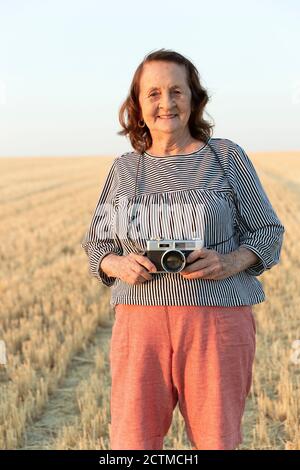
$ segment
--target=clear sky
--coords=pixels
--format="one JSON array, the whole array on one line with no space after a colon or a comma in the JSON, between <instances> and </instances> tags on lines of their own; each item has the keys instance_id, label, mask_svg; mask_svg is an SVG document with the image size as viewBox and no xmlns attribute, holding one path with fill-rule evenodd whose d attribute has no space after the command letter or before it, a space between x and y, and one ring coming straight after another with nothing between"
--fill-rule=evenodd
<instances>
[{"instance_id":1,"label":"clear sky","mask_svg":"<svg viewBox=\"0 0 300 470\"><path fill-rule=\"evenodd\" d=\"M125 1L105 0L0 0L0 156L114 155L132 150L129 139L116 134L121 129L118 119L119 109L128 92L134 71L145 55L159 48L173 49L185 55L196 65L203 83L211 97L206 109L215 124L213 136L231 139L249 151L269 151L300 150L300 2L296 0L179 0Z\"/></svg>"}]
</instances>

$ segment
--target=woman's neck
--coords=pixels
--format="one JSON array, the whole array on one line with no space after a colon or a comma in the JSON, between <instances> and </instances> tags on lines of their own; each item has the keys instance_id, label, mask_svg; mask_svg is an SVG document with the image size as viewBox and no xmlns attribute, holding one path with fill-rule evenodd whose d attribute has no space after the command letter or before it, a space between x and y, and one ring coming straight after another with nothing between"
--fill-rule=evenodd
<instances>
[{"instance_id":1,"label":"woman's neck","mask_svg":"<svg viewBox=\"0 0 300 470\"><path fill-rule=\"evenodd\" d=\"M160 142L152 142L151 147L147 151L148 153L153 154L159 156L174 155L182 153L189 153L195 151L203 142L199 140L193 138L189 136L184 142L176 142L172 143Z\"/></svg>"}]
</instances>

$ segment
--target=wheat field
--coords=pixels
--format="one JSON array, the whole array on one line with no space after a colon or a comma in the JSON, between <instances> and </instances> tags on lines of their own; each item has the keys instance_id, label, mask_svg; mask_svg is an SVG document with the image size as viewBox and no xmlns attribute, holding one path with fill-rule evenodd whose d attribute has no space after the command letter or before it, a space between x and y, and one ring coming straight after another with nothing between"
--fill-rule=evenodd
<instances>
[{"instance_id":1,"label":"wheat field","mask_svg":"<svg viewBox=\"0 0 300 470\"><path fill-rule=\"evenodd\" d=\"M0 366L0 449L109 449L110 391L109 347L114 316L109 303L111 290L89 276L87 258L80 244L93 212L103 180L112 161L112 157L98 158L85 157L57 158L0 158L1 181L0 186L0 257L1 263L0 286L0 339L6 346L7 363ZM249 154L273 206L286 229L280 264L260 276L266 293L266 301L253 307L257 328L257 345L252 388L248 397L243 422L244 441L238 449L300 449L300 345L300 316L299 312L300 294L299 242L300 216L300 152ZM172 425L164 441L164 449L191 449L185 430L184 422L177 406L174 412Z\"/></svg>"}]
</instances>

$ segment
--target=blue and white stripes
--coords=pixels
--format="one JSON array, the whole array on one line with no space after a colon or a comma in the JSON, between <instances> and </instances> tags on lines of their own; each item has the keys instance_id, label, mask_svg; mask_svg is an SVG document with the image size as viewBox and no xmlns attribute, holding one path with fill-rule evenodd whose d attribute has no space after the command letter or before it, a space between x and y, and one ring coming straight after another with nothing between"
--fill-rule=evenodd
<instances>
[{"instance_id":1,"label":"blue and white stripes","mask_svg":"<svg viewBox=\"0 0 300 470\"><path fill-rule=\"evenodd\" d=\"M119 303L146 305L183 305L234 306L259 303L265 300L265 294L257 276L278 263L283 240L284 228L274 211L250 159L239 145L228 139L211 138L209 142L191 154L157 157L146 152L141 156L138 177L138 191L134 198L134 190L137 166L140 155L133 151L122 154L114 159L102 188L88 229L81 244L88 256L90 274L106 285L111 287L111 307ZM168 239L189 239L195 236L204 238L204 246L227 254L242 244L256 253L260 261L244 271L222 280L196 279L185 279L178 273L166 273L152 274L152 280L136 285L127 284L119 278L108 277L99 267L103 257L112 252L120 255L146 250L146 239L159 236ZM136 218L130 225L130 240L126 235L134 204ZM216 151L220 160L216 159L211 147Z\"/></svg>"}]
</instances>

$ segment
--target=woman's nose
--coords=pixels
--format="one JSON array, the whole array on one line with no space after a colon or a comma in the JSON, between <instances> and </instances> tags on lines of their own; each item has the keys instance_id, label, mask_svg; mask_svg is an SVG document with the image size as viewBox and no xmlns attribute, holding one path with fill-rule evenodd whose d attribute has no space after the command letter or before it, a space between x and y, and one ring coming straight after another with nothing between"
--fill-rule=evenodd
<instances>
[{"instance_id":1,"label":"woman's nose","mask_svg":"<svg viewBox=\"0 0 300 470\"><path fill-rule=\"evenodd\" d=\"M160 109L166 113L164 114L168 114L168 112L172 113L174 111L175 103L173 98L170 94L166 93L167 94L162 94L161 97L159 105L159 109Z\"/></svg>"}]
</instances>

